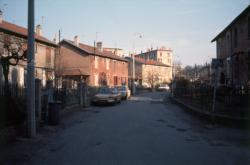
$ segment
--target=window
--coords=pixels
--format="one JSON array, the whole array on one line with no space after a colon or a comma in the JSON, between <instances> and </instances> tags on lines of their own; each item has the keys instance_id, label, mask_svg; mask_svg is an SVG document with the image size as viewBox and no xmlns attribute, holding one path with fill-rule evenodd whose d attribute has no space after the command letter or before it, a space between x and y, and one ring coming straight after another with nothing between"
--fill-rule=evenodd
<instances>
[{"instance_id":1,"label":"window","mask_svg":"<svg viewBox=\"0 0 250 165\"><path fill-rule=\"evenodd\" d=\"M94 85L97 86L98 86L98 74L95 74L94 77Z\"/></svg>"},{"instance_id":2,"label":"window","mask_svg":"<svg viewBox=\"0 0 250 165\"><path fill-rule=\"evenodd\" d=\"M117 70L116 69L116 62L117 61L113 60L113 71Z\"/></svg>"},{"instance_id":3,"label":"window","mask_svg":"<svg viewBox=\"0 0 250 165\"><path fill-rule=\"evenodd\" d=\"M250 16L248 16L248 39L250 39Z\"/></svg>"},{"instance_id":4,"label":"window","mask_svg":"<svg viewBox=\"0 0 250 165\"><path fill-rule=\"evenodd\" d=\"M39 44L35 43L35 53L38 53L38 45Z\"/></svg>"},{"instance_id":5,"label":"window","mask_svg":"<svg viewBox=\"0 0 250 165\"><path fill-rule=\"evenodd\" d=\"M227 51L227 53L230 52L230 38L228 34L226 37Z\"/></svg>"},{"instance_id":6,"label":"window","mask_svg":"<svg viewBox=\"0 0 250 165\"><path fill-rule=\"evenodd\" d=\"M114 85L118 85L118 77L116 76L114 76Z\"/></svg>"},{"instance_id":7,"label":"window","mask_svg":"<svg viewBox=\"0 0 250 165\"><path fill-rule=\"evenodd\" d=\"M50 66L51 64L51 49L47 47L46 48L46 62L47 66Z\"/></svg>"},{"instance_id":8,"label":"window","mask_svg":"<svg viewBox=\"0 0 250 165\"><path fill-rule=\"evenodd\" d=\"M216 42L217 46L216 44L217 52L217 57L220 57L221 53L220 54L221 50L221 46L220 48L221 44L220 39Z\"/></svg>"},{"instance_id":9,"label":"window","mask_svg":"<svg viewBox=\"0 0 250 165\"><path fill-rule=\"evenodd\" d=\"M109 61L111 60L107 59L106 60L106 69L109 70Z\"/></svg>"},{"instance_id":10,"label":"window","mask_svg":"<svg viewBox=\"0 0 250 165\"><path fill-rule=\"evenodd\" d=\"M98 68L98 56L94 56L95 62L95 68Z\"/></svg>"},{"instance_id":11,"label":"window","mask_svg":"<svg viewBox=\"0 0 250 165\"><path fill-rule=\"evenodd\" d=\"M234 47L237 47L238 45L238 29L236 27L234 30Z\"/></svg>"},{"instance_id":12,"label":"window","mask_svg":"<svg viewBox=\"0 0 250 165\"><path fill-rule=\"evenodd\" d=\"M42 86L45 87L46 85L46 75L45 70L42 70Z\"/></svg>"},{"instance_id":13,"label":"window","mask_svg":"<svg viewBox=\"0 0 250 165\"><path fill-rule=\"evenodd\" d=\"M248 82L250 79L250 52L249 50L247 58L248 72Z\"/></svg>"},{"instance_id":14,"label":"window","mask_svg":"<svg viewBox=\"0 0 250 165\"><path fill-rule=\"evenodd\" d=\"M24 72L24 67L19 67L19 82L20 86L24 86L24 75L25 77Z\"/></svg>"}]
</instances>

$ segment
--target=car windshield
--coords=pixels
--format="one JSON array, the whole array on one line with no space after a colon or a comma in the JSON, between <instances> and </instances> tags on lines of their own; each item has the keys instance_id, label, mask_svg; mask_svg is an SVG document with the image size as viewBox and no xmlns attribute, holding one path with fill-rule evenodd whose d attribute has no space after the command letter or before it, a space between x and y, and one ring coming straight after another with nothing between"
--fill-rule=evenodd
<instances>
[{"instance_id":1,"label":"car windshield","mask_svg":"<svg viewBox=\"0 0 250 165\"><path fill-rule=\"evenodd\" d=\"M104 94L108 94L112 92L110 88L100 88L99 91L99 93Z\"/></svg>"},{"instance_id":2,"label":"car windshield","mask_svg":"<svg viewBox=\"0 0 250 165\"><path fill-rule=\"evenodd\" d=\"M121 91L126 91L126 86L121 86L117 87L118 90Z\"/></svg>"},{"instance_id":3,"label":"car windshield","mask_svg":"<svg viewBox=\"0 0 250 165\"><path fill-rule=\"evenodd\" d=\"M113 94L118 93L118 88L115 87L110 89L112 93L115 93Z\"/></svg>"}]
</instances>

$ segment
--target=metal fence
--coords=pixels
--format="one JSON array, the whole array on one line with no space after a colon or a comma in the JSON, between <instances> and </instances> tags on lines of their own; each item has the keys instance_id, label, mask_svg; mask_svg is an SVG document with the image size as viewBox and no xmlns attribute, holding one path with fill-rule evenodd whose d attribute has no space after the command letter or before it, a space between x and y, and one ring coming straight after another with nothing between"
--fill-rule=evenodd
<instances>
[{"instance_id":1,"label":"metal fence","mask_svg":"<svg viewBox=\"0 0 250 165\"><path fill-rule=\"evenodd\" d=\"M0 85L0 96L6 96L8 95L10 97L15 98L19 97L17 98L25 98L25 96L26 88L23 86L19 86L16 84L9 84L8 86L2 85ZM9 88L7 91L6 88ZM8 94L6 93L8 90Z\"/></svg>"},{"instance_id":2,"label":"metal fence","mask_svg":"<svg viewBox=\"0 0 250 165\"><path fill-rule=\"evenodd\" d=\"M215 107L215 113L220 114L229 115L237 117L245 117L250 114L250 90L248 89L235 89L227 87L219 87L216 92ZM212 111L214 88L210 86L204 86L200 87L193 87L183 88L179 87L174 89L174 97L189 105L193 106L200 109L201 110L205 111L212 112Z\"/></svg>"}]
</instances>

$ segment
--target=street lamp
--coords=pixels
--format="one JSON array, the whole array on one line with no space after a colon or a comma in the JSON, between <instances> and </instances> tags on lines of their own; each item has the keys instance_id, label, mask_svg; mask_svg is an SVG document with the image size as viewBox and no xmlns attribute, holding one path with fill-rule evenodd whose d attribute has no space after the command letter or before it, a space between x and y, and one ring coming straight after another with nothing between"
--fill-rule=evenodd
<instances>
[{"instance_id":1,"label":"street lamp","mask_svg":"<svg viewBox=\"0 0 250 165\"><path fill-rule=\"evenodd\" d=\"M27 117L28 123L27 121L28 129L28 137L33 138L36 136L36 128L35 109L35 85L34 68L34 64L35 60L34 55L34 44L35 40L34 29L34 16L35 10L34 12L35 4L35 0L29 0L28 3L28 48L27 73L27 115L28 113Z\"/></svg>"},{"instance_id":2,"label":"street lamp","mask_svg":"<svg viewBox=\"0 0 250 165\"><path fill-rule=\"evenodd\" d=\"M175 85L174 82L175 84L176 72L176 67L177 61L174 60L174 56L173 55L172 64L172 82L171 87L172 85L172 92L171 90L172 94L172 98L174 95L174 89ZM179 58L179 56L175 56L178 58Z\"/></svg>"},{"instance_id":3,"label":"street lamp","mask_svg":"<svg viewBox=\"0 0 250 165\"><path fill-rule=\"evenodd\" d=\"M135 56L134 58L135 54L135 38L134 38L133 42L133 46L132 61L132 90L134 95L136 91L135 82L135 58L134 60ZM134 37L142 38L142 34L140 33L136 33L135 32Z\"/></svg>"}]
</instances>

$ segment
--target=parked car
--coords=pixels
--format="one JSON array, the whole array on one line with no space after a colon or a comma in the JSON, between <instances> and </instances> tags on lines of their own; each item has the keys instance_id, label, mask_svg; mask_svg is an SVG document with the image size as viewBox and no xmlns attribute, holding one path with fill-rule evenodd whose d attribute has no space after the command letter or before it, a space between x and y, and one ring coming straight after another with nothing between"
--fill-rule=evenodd
<instances>
[{"instance_id":1,"label":"parked car","mask_svg":"<svg viewBox=\"0 0 250 165\"><path fill-rule=\"evenodd\" d=\"M159 91L169 91L170 89L169 85L165 84L160 84L158 88L156 89Z\"/></svg>"},{"instance_id":2,"label":"parked car","mask_svg":"<svg viewBox=\"0 0 250 165\"><path fill-rule=\"evenodd\" d=\"M113 104L120 103L121 101L121 95L116 88L101 87L96 95L93 97L92 102L95 103L108 103Z\"/></svg>"},{"instance_id":3,"label":"parked car","mask_svg":"<svg viewBox=\"0 0 250 165\"><path fill-rule=\"evenodd\" d=\"M122 99L128 99L130 97L131 93L131 92L128 87L124 85L125 86L118 86L117 88L120 93L121 93Z\"/></svg>"}]
</instances>

